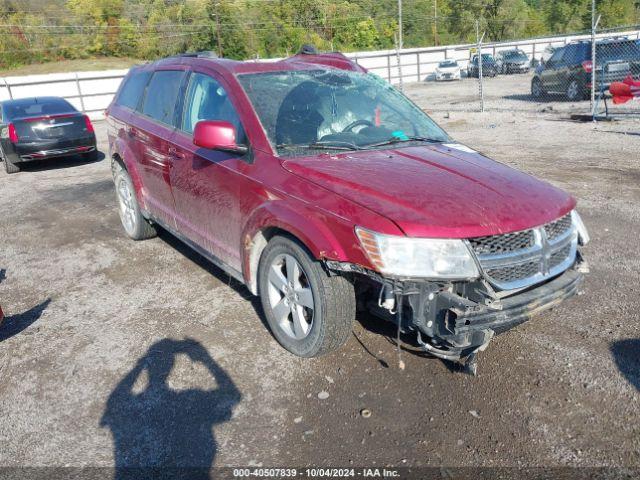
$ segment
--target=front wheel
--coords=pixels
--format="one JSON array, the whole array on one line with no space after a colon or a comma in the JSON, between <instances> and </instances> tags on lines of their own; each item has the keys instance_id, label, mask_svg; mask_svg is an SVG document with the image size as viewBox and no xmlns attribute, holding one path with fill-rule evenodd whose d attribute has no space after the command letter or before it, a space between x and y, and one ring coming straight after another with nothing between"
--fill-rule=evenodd
<instances>
[{"instance_id":1,"label":"front wheel","mask_svg":"<svg viewBox=\"0 0 640 480\"><path fill-rule=\"evenodd\" d=\"M299 357L316 357L335 350L344 344L352 330L352 325L355 318L356 305L353 284L343 276L330 276L318 261L313 258L301 244L294 240L283 236L277 236L270 240L261 257L258 276L260 296L266 319L275 338L286 349Z\"/></svg>"},{"instance_id":2,"label":"front wheel","mask_svg":"<svg viewBox=\"0 0 640 480\"><path fill-rule=\"evenodd\" d=\"M531 87L531 93L534 98L541 98L544 94L544 92L541 80L539 78L535 78L532 80Z\"/></svg>"}]
</instances>

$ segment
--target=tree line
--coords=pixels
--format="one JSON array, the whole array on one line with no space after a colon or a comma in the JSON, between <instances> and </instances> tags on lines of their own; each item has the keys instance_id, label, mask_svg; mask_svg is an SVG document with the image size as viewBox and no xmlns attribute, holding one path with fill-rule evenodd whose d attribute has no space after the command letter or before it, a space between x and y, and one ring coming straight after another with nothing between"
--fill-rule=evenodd
<instances>
[{"instance_id":1,"label":"tree line","mask_svg":"<svg viewBox=\"0 0 640 480\"><path fill-rule=\"evenodd\" d=\"M214 50L226 57L239 59L277 57L294 53L302 44L312 43L322 50L356 51L395 48L399 32L397 0L53 0L0 0L0 67L9 67L38 62L106 56L129 57L146 60L188 51ZM591 25L591 0L403 0L402 32L405 47L419 47L475 41L477 24L488 42L588 30ZM601 27L640 24L640 0L596 0L597 11L601 16Z\"/></svg>"}]
</instances>

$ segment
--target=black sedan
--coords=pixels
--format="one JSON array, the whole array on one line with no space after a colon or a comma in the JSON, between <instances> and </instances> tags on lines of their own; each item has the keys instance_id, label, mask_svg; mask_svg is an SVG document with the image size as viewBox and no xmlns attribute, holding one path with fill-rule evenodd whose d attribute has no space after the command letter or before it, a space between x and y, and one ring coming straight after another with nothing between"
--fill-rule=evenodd
<instances>
[{"instance_id":1,"label":"black sedan","mask_svg":"<svg viewBox=\"0 0 640 480\"><path fill-rule=\"evenodd\" d=\"M35 97L0 102L0 159L4 161L7 173L14 173L20 171L20 164L31 161L80 154L88 160L96 160L98 153L96 149L96 138L93 126L87 116L79 112L67 101L58 97Z\"/></svg>"},{"instance_id":2,"label":"black sedan","mask_svg":"<svg viewBox=\"0 0 640 480\"><path fill-rule=\"evenodd\" d=\"M520 73L529 73L530 63L528 56L521 50L514 49L499 52L496 57L496 63L501 74Z\"/></svg>"},{"instance_id":3,"label":"black sedan","mask_svg":"<svg viewBox=\"0 0 640 480\"><path fill-rule=\"evenodd\" d=\"M488 54L482 54L482 68L483 76L494 77L496 76L498 72L497 65L492 55ZM478 56L479 55L475 54L470 61L467 67L467 77L479 77L479 67Z\"/></svg>"}]
</instances>

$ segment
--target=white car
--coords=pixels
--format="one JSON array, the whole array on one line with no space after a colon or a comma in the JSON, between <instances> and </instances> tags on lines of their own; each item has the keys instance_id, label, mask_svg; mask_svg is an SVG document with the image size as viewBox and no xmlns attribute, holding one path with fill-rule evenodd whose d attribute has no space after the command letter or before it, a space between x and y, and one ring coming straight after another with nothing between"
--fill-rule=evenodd
<instances>
[{"instance_id":1,"label":"white car","mask_svg":"<svg viewBox=\"0 0 640 480\"><path fill-rule=\"evenodd\" d=\"M436 81L451 80L460 80L461 76L461 69L456 60L446 60L439 63L435 71L435 77Z\"/></svg>"}]
</instances>

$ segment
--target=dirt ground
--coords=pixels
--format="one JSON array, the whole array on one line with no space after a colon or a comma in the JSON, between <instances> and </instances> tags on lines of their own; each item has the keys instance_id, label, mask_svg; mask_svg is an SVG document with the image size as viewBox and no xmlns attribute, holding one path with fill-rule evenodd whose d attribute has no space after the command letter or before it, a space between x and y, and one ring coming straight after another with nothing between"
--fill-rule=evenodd
<instances>
[{"instance_id":1,"label":"dirt ground","mask_svg":"<svg viewBox=\"0 0 640 480\"><path fill-rule=\"evenodd\" d=\"M475 83L407 85L406 92L456 139L496 159L547 180L575 195L593 241L584 251L592 270L580 295L560 307L495 339L479 359L479 377L470 377L439 360L404 351L405 371L399 369L390 329L366 314L357 320L352 338L340 351L318 359L297 359L282 349L265 329L258 303L248 291L167 234L141 243L127 240L119 223L108 162L61 161L38 165L16 175L0 174L0 265L7 275L0 285L0 301L7 317L0 333L0 466L122 466L132 458L146 458L151 466L178 457L181 465L346 466L640 466L640 186L640 122L578 123L567 120L567 102L533 104L516 97L504 99L498 79L492 79L487 101L497 108L484 114L459 111L472 109ZM106 151L104 124L96 124L102 151ZM514 84L528 82L523 75L502 80ZM368 419L359 414L364 407L372 412Z\"/></svg>"}]
</instances>

